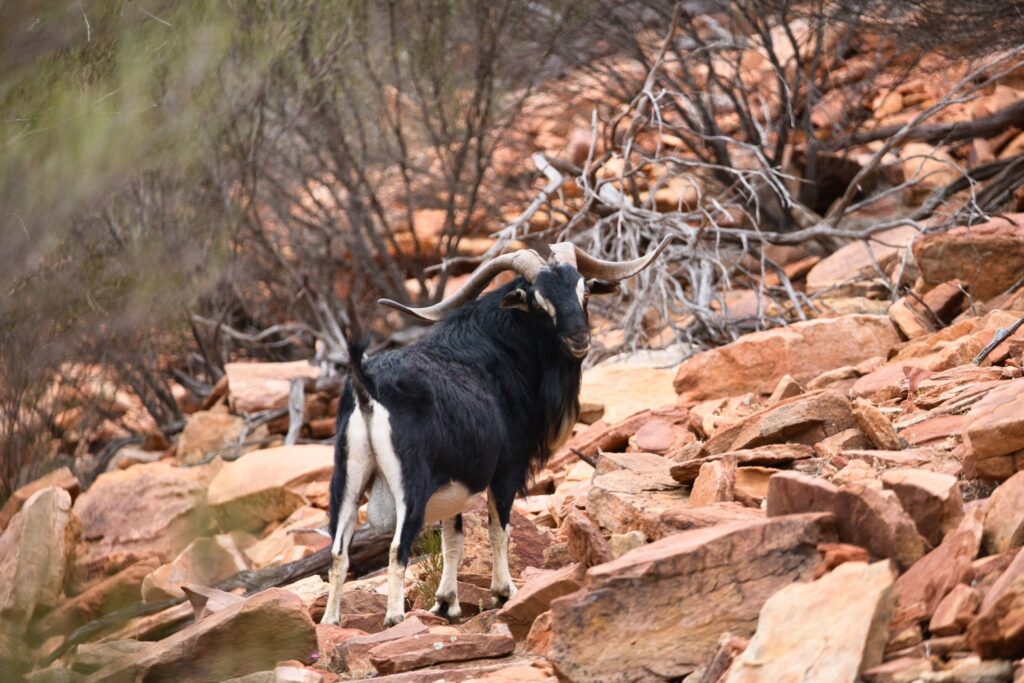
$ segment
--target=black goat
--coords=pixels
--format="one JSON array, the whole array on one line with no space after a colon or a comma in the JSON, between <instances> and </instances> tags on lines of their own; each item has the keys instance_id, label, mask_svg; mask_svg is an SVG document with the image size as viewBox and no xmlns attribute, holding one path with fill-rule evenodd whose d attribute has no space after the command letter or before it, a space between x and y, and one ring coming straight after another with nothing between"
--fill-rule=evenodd
<instances>
[{"instance_id":1,"label":"black goat","mask_svg":"<svg viewBox=\"0 0 1024 683\"><path fill-rule=\"evenodd\" d=\"M385 299L380 302L420 319L441 322L428 336L413 345L362 361L364 346L350 341L349 382L339 405L335 468L331 488L331 531L334 541L329 596L323 623L338 623L341 591L348 568L348 554L362 494L375 474L381 475L370 497L392 495L396 522L389 558L387 626L404 619L404 575L412 545L424 523L441 520L444 567L433 610L455 620L460 614L457 592L457 571L463 548L461 513L471 497L487 489L493 565L491 591L500 604L515 593L508 565L508 523L515 494L524 490L530 475L567 439L578 416L581 363L590 348L587 296L614 291L618 281L646 269L668 241L643 258L621 264L594 259L567 243L552 245L552 259L548 264L534 251L522 250L486 261L458 293L432 307L415 310ZM514 270L521 276L500 289L476 299L493 277L505 270Z\"/></svg>"}]
</instances>

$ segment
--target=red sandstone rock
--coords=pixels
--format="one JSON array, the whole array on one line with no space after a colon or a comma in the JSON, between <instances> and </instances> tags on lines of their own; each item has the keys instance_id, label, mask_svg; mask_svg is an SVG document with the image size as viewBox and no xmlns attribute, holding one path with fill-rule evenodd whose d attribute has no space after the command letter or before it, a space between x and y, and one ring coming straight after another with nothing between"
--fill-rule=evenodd
<instances>
[{"instance_id":1,"label":"red sandstone rock","mask_svg":"<svg viewBox=\"0 0 1024 683\"><path fill-rule=\"evenodd\" d=\"M66 490L69 494L73 503L80 491L80 483L68 467L60 467L14 491L0 510L0 533L6 528L14 516L31 496L38 491L53 486Z\"/></svg>"},{"instance_id":2,"label":"red sandstone rock","mask_svg":"<svg viewBox=\"0 0 1024 683\"><path fill-rule=\"evenodd\" d=\"M319 661L331 669L340 669L342 664L334 660L334 654L341 645L350 639L368 635L365 631L354 628L348 628L337 625L323 624L317 624L316 629L319 657Z\"/></svg>"},{"instance_id":3,"label":"red sandstone rock","mask_svg":"<svg viewBox=\"0 0 1024 683\"><path fill-rule=\"evenodd\" d=\"M868 683L902 683L909 681L920 680L923 674L929 673L934 670L934 663L929 659L923 656L917 657L910 656L894 659L864 671L863 678Z\"/></svg>"},{"instance_id":4,"label":"red sandstone rock","mask_svg":"<svg viewBox=\"0 0 1024 683\"><path fill-rule=\"evenodd\" d=\"M88 677L89 683L105 681L140 680L163 681L182 680L215 682L273 668L280 660L295 659L307 661L317 649L317 639L315 627L300 599L286 590L272 588L210 616L156 643L143 653L119 659Z\"/></svg>"},{"instance_id":5,"label":"red sandstone rock","mask_svg":"<svg viewBox=\"0 0 1024 683\"><path fill-rule=\"evenodd\" d=\"M933 315L944 325L950 324L962 309L966 298L965 293L966 288L962 282L954 279L944 282L933 287L922 296L922 301L928 312L929 317Z\"/></svg>"},{"instance_id":6,"label":"red sandstone rock","mask_svg":"<svg viewBox=\"0 0 1024 683\"><path fill-rule=\"evenodd\" d=\"M319 373L319 369L305 360L285 363L225 363L225 372L228 379L229 401L234 413L253 413L270 409L283 407L287 405L291 382L295 378L315 379Z\"/></svg>"},{"instance_id":7,"label":"red sandstone rock","mask_svg":"<svg viewBox=\"0 0 1024 683\"><path fill-rule=\"evenodd\" d=\"M612 559L611 553L607 541L595 523L584 513L573 506L563 520L562 526L566 535L569 554L585 568L606 562Z\"/></svg>"},{"instance_id":8,"label":"red sandstone rock","mask_svg":"<svg viewBox=\"0 0 1024 683\"><path fill-rule=\"evenodd\" d=\"M644 452L663 454L671 450L679 448L696 440L694 435L687 427L688 415L674 420L656 417L644 424L629 440L630 450Z\"/></svg>"},{"instance_id":9,"label":"red sandstone rock","mask_svg":"<svg viewBox=\"0 0 1024 683\"><path fill-rule=\"evenodd\" d=\"M770 478L780 471L772 468L756 466L738 467L734 475L734 488L733 493L735 500L748 507L760 509L768 493Z\"/></svg>"},{"instance_id":10,"label":"red sandstone rock","mask_svg":"<svg viewBox=\"0 0 1024 683\"><path fill-rule=\"evenodd\" d=\"M209 484L208 501L223 529L258 529L267 523L283 520L304 504L303 497L291 489L296 485L320 479L329 479L334 463L333 447L320 445L295 445L254 451L224 465Z\"/></svg>"},{"instance_id":11,"label":"red sandstone rock","mask_svg":"<svg viewBox=\"0 0 1024 683\"><path fill-rule=\"evenodd\" d=\"M962 633L973 618L980 603L978 591L964 584L958 584L953 589L937 606L929 624L929 631L935 636L947 636Z\"/></svg>"},{"instance_id":12,"label":"red sandstone rock","mask_svg":"<svg viewBox=\"0 0 1024 683\"><path fill-rule=\"evenodd\" d=\"M681 401L688 403L751 392L769 394L784 375L789 375L799 382L805 382L828 370L857 363L872 356L886 356L890 348L900 340L887 316L849 315L844 317L811 320L784 327L745 335L735 342L694 355L680 366L673 383Z\"/></svg>"},{"instance_id":13,"label":"red sandstone rock","mask_svg":"<svg viewBox=\"0 0 1024 683\"><path fill-rule=\"evenodd\" d=\"M858 428L852 428L832 435L815 444L813 448L814 453L820 457L831 460L846 450L857 449L869 449L872 445L866 436Z\"/></svg>"},{"instance_id":14,"label":"red sandstone rock","mask_svg":"<svg viewBox=\"0 0 1024 683\"><path fill-rule=\"evenodd\" d=\"M1024 545L1024 472L1019 472L997 487L990 498L988 507L985 514L983 544L986 554L997 554Z\"/></svg>"},{"instance_id":15,"label":"red sandstone rock","mask_svg":"<svg viewBox=\"0 0 1024 683\"><path fill-rule=\"evenodd\" d=\"M899 566L908 567L920 558L926 550L926 543L917 531L913 521L901 507L895 494L862 486L838 488L823 480L797 473L782 472L773 476L769 483L767 510L769 516L808 512L829 512L835 515L840 540L866 548L876 557L894 559Z\"/></svg>"},{"instance_id":16,"label":"red sandstone rock","mask_svg":"<svg viewBox=\"0 0 1024 683\"><path fill-rule=\"evenodd\" d=\"M77 520L71 511L71 496L65 489L52 486L37 491L28 498L0 537L0 671L10 665L16 671L10 659L21 658L26 632L36 613L51 608L57 604L69 571L78 528Z\"/></svg>"},{"instance_id":17,"label":"red sandstone rock","mask_svg":"<svg viewBox=\"0 0 1024 683\"><path fill-rule=\"evenodd\" d=\"M41 635L67 634L79 626L141 599L141 588L144 578L160 564L156 558L151 557L142 560L95 584L82 593L62 603L39 622L37 629Z\"/></svg>"},{"instance_id":18,"label":"red sandstone rock","mask_svg":"<svg viewBox=\"0 0 1024 683\"><path fill-rule=\"evenodd\" d=\"M1017 282L1024 267L1024 214L1010 214L1005 217L997 217L985 223L922 236L914 244L914 257L926 285L937 285L948 280L958 279L965 284L975 299L983 301L998 295Z\"/></svg>"},{"instance_id":19,"label":"red sandstone rock","mask_svg":"<svg viewBox=\"0 0 1024 683\"><path fill-rule=\"evenodd\" d=\"M667 461L661 470L643 470L637 471L619 470L595 477L587 497L588 516L609 533L623 533L648 526L656 526L663 512L674 508L687 506L681 485L671 478L668 473L670 466Z\"/></svg>"},{"instance_id":20,"label":"red sandstone rock","mask_svg":"<svg viewBox=\"0 0 1024 683\"><path fill-rule=\"evenodd\" d=\"M652 539L657 539L682 531L706 528L739 521L749 521L761 519L765 516L762 510L746 507L738 503L717 503L709 505L696 507L688 506L675 506L661 511L656 519L644 519L642 529L645 535Z\"/></svg>"},{"instance_id":21,"label":"red sandstone rock","mask_svg":"<svg viewBox=\"0 0 1024 683\"><path fill-rule=\"evenodd\" d=\"M821 478L795 472L781 472L770 478L767 502L767 513L769 517L810 512L834 512L839 491L838 487Z\"/></svg>"},{"instance_id":22,"label":"red sandstone rock","mask_svg":"<svg viewBox=\"0 0 1024 683\"><path fill-rule=\"evenodd\" d=\"M785 466L797 461L809 458L814 455L813 449L803 444L787 443L771 444L743 450L731 451L713 455L709 455L685 461L678 461L671 466L670 475L677 481L683 484L692 484L697 477L701 468L705 463L725 459L731 459L739 467L756 465L769 466Z\"/></svg>"},{"instance_id":23,"label":"red sandstone rock","mask_svg":"<svg viewBox=\"0 0 1024 683\"><path fill-rule=\"evenodd\" d=\"M825 390L801 395L767 408L716 434L705 443L705 450L708 455L713 455L777 443L783 441L811 446L832 435L856 426L849 400L838 394Z\"/></svg>"},{"instance_id":24,"label":"red sandstone rock","mask_svg":"<svg viewBox=\"0 0 1024 683\"><path fill-rule=\"evenodd\" d=\"M1024 657L1024 549L1022 549L1001 577L985 596L978 615L970 624L967 631L967 640L972 649L986 659L1016 659Z\"/></svg>"},{"instance_id":25,"label":"red sandstone rock","mask_svg":"<svg viewBox=\"0 0 1024 683\"><path fill-rule=\"evenodd\" d=\"M855 241L843 246L815 265L807 275L807 287L809 292L838 287L857 275L874 273L875 265L892 261L919 232L912 226L901 226L877 234L876 239L867 241Z\"/></svg>"},{"instance_id":26,"label":"red sandstone rock","mask_svg":"<svg viewBox=\"0 0 1024 683\"><path fill-rule=\"evenodd\" d=\"M551 628L552 622L552 615L550 609L540 615L535 619L527 636L525 643L525 650L530 653L542 656L547 656L553 635Z\"/></svg>"},{"instance_id":27,"label":"red sandstone rock","mask_svg":"<svg viewBox=\"0 0 1024 683\"><path fill-rule=\"evenodd\" d=\"M969 422L963 432L965 458L970 460L978 477L1005 480L1024 467L1024 378L1006 382L1004 386L992 391L972 406L967 418Z\"/></svg>"},{"instance_id":28,"label":"red sandstone rock","mask_svg":"<svg viewBox=\"0 0 1024 683\"><path fill-rule=\"evenodd\" d=\"M682 677L706 661L723 631L752 634L761 605L778 589L794 581L809 578L819 560L817 543L834 540L830 515L799 515L722 525L678 534L635 549L615 561L589 569L583 590L552 602L552 640L550 656L562 675L574 681L629 681L656 676L667 678Z\"/></svg>"},{"instance_id":29,"label":"red sandstone rock","mask_svg":"<svg viewBox=\"0 0 1024 683\"><path fill-rule=\"evenodd\" d=\"M208 535L214 531L214 522L206 501L207 485L220 465L214 464L187 468L177 467L165 462L157 462L106 473L99 476L90 488L78 497L73 508L83 525L82 543L77 552L79 563L101 562L114 553L153 551L169 559L174 557L198 536Z\"/></svg>"},{"instance_id":30,"label":"red sandstone rock","mask_svg":"<svg viewBox=\"0 0 1024 683\"><path fill-rule=\"evenodd\" d=\"M720 502L731 502L734 498L734 489L736 470L735 462L730 459L721 459L703 463L700 468L699 474L693 483L688 502L692 507L698 507Z\"/></svg>"},{"instance_id":31,"label":"red sandstone rock","mask_svg":"<svg viewBox=\"0 0 1024 683\"><path fill-rule=\"evenodd\" d=\"M396 625L382 631L368 635L348 638L339 644L331 654L331 659L340 670L354 672L370 672L375 668L370 660L370 651L384 643L422 634L428 634L429 628L417 616L407 615L405 620Z\"/></svg>"},{"instance_id":32,"label":"red sandstone rock","mask_svg":"<svg viewBox=\"0 0 1024 683\"><path fill-rule=\"evenodd\" d=\"M176 457L181 463L194 464L204 461L208 454L222 453L235 456L240 449L239 438L245 426L245 418L228 413L224 407L218 411L198 411L188 416L184 427L178 439Z\"/></svg>"},{"instance_id":33,"label":"red sandstone rock","mask_svg":"<svg viewBox=\"0 0 1024 683\"><path fill-rule=\"evenodd\" d=\"M917 531L913 521L902 508L895 494L861 486L842 488L837 497L835 511L840 540L867 548L876 557L893 559L898 566L905 569L922 557L929 547Z\"/></svg>"},{"instance_id":34,"label":"red sandstone rock","mask_svg":"<svg viewBox=\"0 0 1024 683\"><path fill-rule=\"evenodd\" d=\"M900 625L930 618L943 598L957 585L968 581L972 574L972 562L979 552L981 538L981 524L975 516L969 516L964 519L959 529L947 535L941 544L911 566L897 581L898 612L895 621Z\"/></svg>"},{"instance_id":35,"label":"red sandstone rock","mask_svg":"<svg viewBox=\"0 0 1024 683\"><path fill-rule=\"evenodd\" d=\"M853 404L853 414L859 428L878 449L887 450L899 450L903 446L889 419L876 407L871 403L863 399L856 399Z\"/></svg>"},{"instance_id":36,"label":"red sandstone rock","mask_svg":"<svg viewBox=\"0 0 1024 683\"><path fill-rule=\"evenodd\" d=\"M869 553L863 547L845 543L823 543L817 546L823 557L821 563L815 568L814 579L820 578L837 567L848 562L861 562L866 563L870 561Z\"/></svg>"},{"instance_id":37,"label":"red sandstone rock","mask_svg":"<svg viewBox=\"0 0 1024 683\"><path fill-rule=\"evenodd\" d=\"M804 387L792 377L787 374L781 378L769 397L766 402L769 405L773 405L781 401L798 395L804 392Z\"/></svg>"},{"instance_id":38,"label":"red sandstone rock","mask_svg":"<svg viewBox=\"0 0 1024 683\"><path fill-rule=\"evenodd\" d=\"M913 339L929 334L935 330L934 324L923 311L918 310L917 302L909 297L902 297L893 303L888 310L887 313L893 323L906 338Z\"/></svg>"},{"instance_id":39,"label":"red sandstone rock","mask_svg":"<svg viewBox=\"0 0 1024 683\"><path fill-rule=\"evenodd\" d=\"M884 487L895 492L902 506L914 521L919 531L932 546L938 545L944 536L958 526L964 515L963 500L956 477L926 470L907 468L897 468L883 473L882 482Z\"/></svg>"},{"instance_id":40,"label":"red sandstone rock","mask_svg":"<svg viewBox=\"0 0 1024 683\"><path fill-rule=\"evenodd\" d=\"M548 610L553 600L573 592L579 589L583 579L584 567L577 564L572 564L558 570L546 571L534 576L524 584L499 612L498 619L507 624L514 637L521 640L528 634L535 619L542 613Z\"/></svg>"},{"instance_id":41,"label":"red sandstone rock","mask_svg":"<svg viewBox=\"0 0 1024 683\"><path fill-rule=\"evenodd\" d=\"M507 633L489 634L418 634L390 641L379 645L372 649L369 654L370 661L381 674L389 674L412 670L447 662L454 662L507 656L512 653L515 643L511 635Z\"/></svg>"},{"instance_id":42,"label":"red sandstone rock","mask_svg":"<svg viewBox=\"0 0 1024 683\"><path fill-rule=\"evenodd\" d=\"M893 593L894 575L888 561L874 564L846 563L813 583L797 583L783 588L766 602L761 611L756 632L748 647L732 666L727 680L731 683L757 683L763 681L817 680L833 683L856 683L861 672L881 663L889 631L889 623L895 602Z\"/></svg>"},{"instance_id":43,"label":"red sandstone rock","mask_svg":"<svg viewBox=\"0 0 1024 683\"><path fill-rule=\"evenodd\" d=\"M610 426L603 422L599 422L576 434L556 453L552 457L547 466L554 471L559 472L567 466L578 461L579 457L572 451L578 451L591 458L596 457L600 451L612 452L625 450L631 437L652 419L663 418L671 421L684 418L686 409L672 407L660 410L642 410L617 423Z\"/></svg>"},{"instance_id":44,"label":"red sandstone rock","mask_svg":"<svg viewBox=\"0 0 1024 683\"><path fill-rule=\"evenodd\" d=\"M174 560L155 569L147 576L142 585L142 597L145 602L156 602L167 599L185 597L181 586L190 583L212 586L250 567L236 536L231 534L220 534L211 538L199 538L188 545ZM250 542L255 539L245 534Z\"/></svg>"}]
</instances>

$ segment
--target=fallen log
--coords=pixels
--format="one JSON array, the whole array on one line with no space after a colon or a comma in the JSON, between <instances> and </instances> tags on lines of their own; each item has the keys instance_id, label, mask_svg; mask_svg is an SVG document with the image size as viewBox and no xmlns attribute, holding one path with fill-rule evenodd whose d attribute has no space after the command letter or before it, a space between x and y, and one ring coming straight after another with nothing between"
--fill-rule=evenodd
<instances>
[{"instance_id":1,"label":"fallen log","mask_svg":"<svg viewBox=\"0 0 1024 683\"><path fill-rule=\"evenodd\" d=\"M900 142L922 141L933 143L942 142L946 143L979 137L983 138L992 136L1002 132L1009 126L1024 126L1024 100L1019 100L1005 108L987 116L971 121L964 121L920 126L910 131ZM878 127L874 129L837 137L828 144L829 148L835 150L869 142L889 139L898 133L905 124L895 124Z\"/></svg>"}]
</instances>

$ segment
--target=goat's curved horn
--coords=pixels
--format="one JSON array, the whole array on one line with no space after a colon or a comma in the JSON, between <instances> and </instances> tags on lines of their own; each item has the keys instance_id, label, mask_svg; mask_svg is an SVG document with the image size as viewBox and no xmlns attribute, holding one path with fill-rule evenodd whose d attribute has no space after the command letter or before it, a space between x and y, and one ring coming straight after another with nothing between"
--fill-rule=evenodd
<instances>
[{"instance_id":1,"label":"goat's curved horn","mask_svg":"<svg viewBox=\"0 0 1024 683\"><path fill-rule=\"evenodd\" d=\"M566 263L576 269L577 263L577 248L571 242L561 242L550 245L551 257L555 263Z\"/></svg>"},{"instance_id":2,"label":"goat's curved horn","mask_svg":"<svg viewBox=\"0 0 1024 683\"><path fill-rule=\"evenodd\" d=\"M578 272L585 277L591 277L614 281L622 280L634 276L650 266L671 240L669 236L661 241L657 247L646 255L637 259L621 262L600 260L591 256L579 248L575 246L575 254Z\"/></svg>"},{"instance_id":3,"label":"goat's curved horn","mask_svg":"<svg viewBox=\"0 0 1024 683\"><path fill-rule=\"evenodd\" d=\"M534 250L521 249L515 252L498 256L484 263L475 270L468 281L456 292L447 298L429 307L413 308L389 299L379 299L378 303L387 306L413 318L429 322L437 322L447 313L474 299L488 284L492 279L502 272L512 270L523 276L528 282L533 283L539 271L544 265L544 261Z\"/></svg>"}]
</instances>

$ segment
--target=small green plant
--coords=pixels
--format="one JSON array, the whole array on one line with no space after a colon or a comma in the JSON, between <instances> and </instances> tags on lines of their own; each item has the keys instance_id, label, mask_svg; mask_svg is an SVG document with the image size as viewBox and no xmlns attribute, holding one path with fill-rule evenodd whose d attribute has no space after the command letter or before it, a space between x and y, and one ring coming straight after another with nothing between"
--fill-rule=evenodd
<instances>
[{"instance_id":1,"label":"small green plant","mask_svg":"<svg viewBox=\"0 0 1024 683\"><path fill-rule=\"evenodd\" d=\"M415 552L419 557L419 577L410 590L413 603L424 605L428 608L433 605L443 569L442 547L440 530L436 525L424 529L417 543Z\"/></svg>"}]
</instances>

